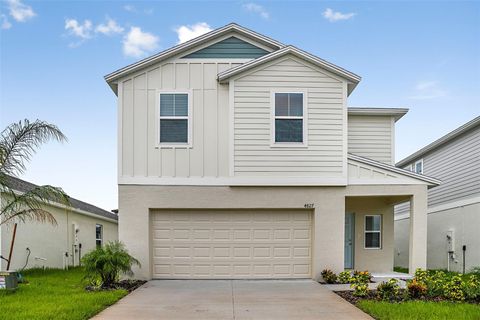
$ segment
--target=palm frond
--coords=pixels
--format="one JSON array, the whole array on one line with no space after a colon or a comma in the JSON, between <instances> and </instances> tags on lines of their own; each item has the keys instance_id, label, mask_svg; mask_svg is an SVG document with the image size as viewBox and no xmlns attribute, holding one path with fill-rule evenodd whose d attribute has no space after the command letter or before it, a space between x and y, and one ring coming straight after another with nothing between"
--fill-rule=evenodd
<instances>
[{"instance_id":1,"label":"palm frond","mask_svg":"<svg viewBox=\"0 0 480 320\"><path fill-rule=\"evenodd\" d=\"M21 221L32 220L40 222L49 222L55 225L57 224L55 219L51 213L44 209L44 205L50 203L58 203L66 206L70 206L69 196L60 188L55 187L48 185L36 187L19 195L12 191L6 193L8 195L2 203L0 214L0 225L13 221L16 219Z\"/></svg>"},{"instance_id":2,"label":"palm frond","mask_svg":"<svg viewBox=\"0 0 480 320\"><path fill-rule=\"evenodd\" d=\"M48 141L53 140L61 142L67 141L66 136L62 133L58 127L52 124L39 120L32 122L26 119L17 123L13 123L3 130L0 136L0 172L9 175L17 175L22 173L26 170L25 163L29 161L33 155L42 144Z\"/></svg>"}]
</instances>

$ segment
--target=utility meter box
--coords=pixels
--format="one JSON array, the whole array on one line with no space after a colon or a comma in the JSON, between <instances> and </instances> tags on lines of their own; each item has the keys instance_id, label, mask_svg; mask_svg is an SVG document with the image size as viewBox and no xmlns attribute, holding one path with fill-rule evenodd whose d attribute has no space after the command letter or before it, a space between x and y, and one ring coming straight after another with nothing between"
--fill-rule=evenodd
<instances>
[{"instance_id":1,"label":"utility meter box","mask_svg":"<svg viewBox=\"0 0 480 320\"><path fill-rule=\"evenodd\" d=\"M0 290L15 290L18 288L18 284L17 273L15 272L0 272Z\"/></svg>"}]
</instances>

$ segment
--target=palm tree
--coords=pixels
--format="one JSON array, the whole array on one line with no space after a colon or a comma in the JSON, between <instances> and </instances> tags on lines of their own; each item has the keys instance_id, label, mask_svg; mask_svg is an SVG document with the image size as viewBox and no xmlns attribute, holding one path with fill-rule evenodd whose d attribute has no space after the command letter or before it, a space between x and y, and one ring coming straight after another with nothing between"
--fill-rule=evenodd
<instances>
[{"instance_id":1,"label":"palm tree","mask_svg":"<svg viewBox=\"0 0 480 320\"><path fill-rule=\"evenodd\" d=\"M26 164L41 145L51 140L62 142L67 140L65 135L56 126L43 121L38 120L31 122L26 119L10 125L1 132L0 139L0 192L5 195L0 202L0 225L16 221L24 222L28 220L42 222L46 222L56 225L57 223L53 215L43 207L44 203L55 202L69 206L69 197L62 189L48 185L36 187L20 194L15 191L12 184L11 176L17 176L25 172L26 168Z\"/></svg>"}]
</instances>

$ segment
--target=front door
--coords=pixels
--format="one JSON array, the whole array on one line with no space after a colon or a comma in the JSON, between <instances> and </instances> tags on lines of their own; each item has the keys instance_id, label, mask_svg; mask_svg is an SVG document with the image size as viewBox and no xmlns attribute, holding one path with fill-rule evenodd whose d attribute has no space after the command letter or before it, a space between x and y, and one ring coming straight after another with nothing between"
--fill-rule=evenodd
<instances>
[{"instance_id":1,"label":"front door","mask_svg":"<svg viewBox=\"0 0 480 320\"><path fill-rule=\"evenodd\" d=\"M353 266L354 256L354 231L355 225L354 227L355 221L353 213L346 213L345 218L345 230L344 253L344 269L353 269L354 265Z\"/></svg>"}]
</instances>

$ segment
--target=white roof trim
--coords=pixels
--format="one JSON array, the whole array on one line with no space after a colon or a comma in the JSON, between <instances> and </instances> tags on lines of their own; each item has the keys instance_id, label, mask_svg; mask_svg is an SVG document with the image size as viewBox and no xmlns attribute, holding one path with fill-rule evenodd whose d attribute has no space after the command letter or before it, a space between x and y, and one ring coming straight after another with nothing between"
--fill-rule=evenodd
<instances>
[{"instance_id":1,"label":"white roof trim","mask_svg":"<svg viewBox=\"0 0 480 320\"><path fill-rule=\"evenodd\" d=\"M278 58L287 54L292 54L331 72L345 79L351 83L352 87L348 89L350 93L361 79L361 77L349 71L329 62L293 46L287 46L283 48L261 57L233 68L223 71L217 75L218 81L223 82L227 81L228 79L245 71L268 62Z\"/></svg>"},{"instance_id":2,"label":"white roof trim","mask_svg":"<svg viewBox=\"0 0 480 320\"><path fill-rule=\"evenodd\" d=\"M231 23L223 27L219 28L200 36L151 56L110 73L103 78L111 85L113 81L130 73L173 56L219 36L234 31L252 38L259 42L264 44L274 49L278 49L284 47L284 44L234 23Z\"/></svg>"},{"instance_id":3,"label":"white roof trim","mask_svg":"<svg viewBox=\"0 0 480 320\"><path fill-rule=\"evenodd\" d=\"M479 116L468 122L440 138L400 161L395 165L402 167L408 164L414 160L422 156L426 153L431 151L444 144L452 140L467 131L475 127L480 124L480 116Z\"/></svg>"},{"instance_id":4,"label":"white roof trim","mask_svg":"<svg viewBox=\"0 0 480 320\"><path fill-rule=\"evenodd\" d=\"M431 177L419 174L403 169L381 162L349 153L347 158L361 163L362 163L376 167L384 170L389 171L422 181L432 186L436 186L441 184L441 180Z\"/></svg>"},{"instance_id":5,"label":"white roof trim","mask_svg":"<svg viewBox=\"0 0 480 320\"><path fill-rule=\"evenodd\" d=\"M394 108L372 107L348 107L348 115L354 115L377 116L393 116L396 122L405 115L409 110L408 108Z\"/></svg>"}]
</instances>

